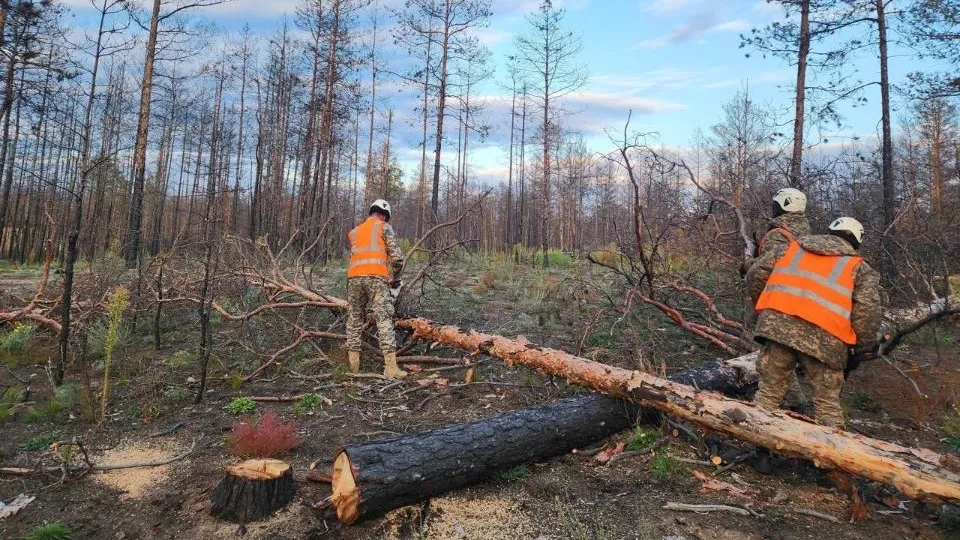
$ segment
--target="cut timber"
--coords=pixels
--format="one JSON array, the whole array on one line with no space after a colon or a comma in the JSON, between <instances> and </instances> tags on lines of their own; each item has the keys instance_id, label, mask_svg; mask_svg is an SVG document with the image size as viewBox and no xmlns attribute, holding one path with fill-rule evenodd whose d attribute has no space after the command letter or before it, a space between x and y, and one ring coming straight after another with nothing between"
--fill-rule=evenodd
<instances>
[{"instance_id":1,"label":"cut timber","mask_svg":"<svg viewBox=\"0 0 960 540\"><path fill-rule=\"evenodd\" d=\"M403 328L414 331L417 337L502 359L511 365L517 363L536 368L550 375L564 377L571 383L591 388L701 425L716 432L782 453L810 459L818 466L836 468L893 486L909 497L934 502L960 503L960 475L944 466L944 457L929 450L912 448L814 424L778 411L770 411L712 392L699 391L689 386L647 374L598 363L560 351L532 346L523 340L512 340L499 336L474 332L465 333L452 326L438 326L422 318L400 321Z\"/></svg>"},{"instance_id":2,"label":"cut timber","mask_svg":"<svg viewBox=\"0 0 960 540\"><path fill-rule=\"evenodd\" d=\"M271 515L277 510L285 506L292 500L295 489L290 465L282 461L270 459L254 459L225 467L226 475L211 495L212 506L211 513L217 517L238 523L246 523L262 519Z\"/></svg>"},{"instance_id":3,"label":"cut timber","mask_svg":"<svg viewBox=\"0 0 960 540\"><path fill-rule=\"evenodd\" d=\"M333 492L332 500L341 521L349 524L361 518L374 516L395 508L484 480L497 470L524 463L545 460L574 448L581 448L620 431L641 413L641 408L627 401L591 394L518 411L509 412L471 424L403 437L397 449L404 448L402 452L394 449L397 439L348 446L340 452L334 462L332 478ZM671 376L672 380L691 381L701 388L714 389L738 395L749 394L756 385L756 373L749 355L745 359L714 362ZM504 425L508 425L511 433L506 445L501 448L499 439L490 440L490 429L505 437ZM437 459L433 456L438 446L449 453L444 459ZM450 446L449 439L455 439L456 444ZM464 468L469 468L471 474L464 474Z\"/></svg>"},{"instance_id":4,"label":"cut timber","mask_svg":"<svg viewBox=\"0 0 960 540\"><path fill-rule=\"evenodd\" d=\"M335 458L332 476L332 499L339 521L349 525L359 519L380 515L392 509L482 481L501 471L520 465L544 460L587 445L633 425L637 408L620 401L597 395L588 395L506 413L482 420L412 435L352 445L343 448Z\"/></svg>"}]
</instances>

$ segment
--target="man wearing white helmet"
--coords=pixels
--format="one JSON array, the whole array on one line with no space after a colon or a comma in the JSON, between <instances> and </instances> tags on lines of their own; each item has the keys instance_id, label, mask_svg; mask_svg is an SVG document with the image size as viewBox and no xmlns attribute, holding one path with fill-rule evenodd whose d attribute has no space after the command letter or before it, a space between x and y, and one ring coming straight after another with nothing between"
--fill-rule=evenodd
<instances>
[{"instance_id":1,"label":"man wearing white helmet","mask_svg":"<svg viewBox=\"0 0 960 540\"><path fill-rule=\"evenodd\" d=\"M384 357L384 376L394 379L402 379L408 374L398 367L396 357L396 342L394 324L394 305L390 287L399 285L398 275L402 267L403 255L394 231L390 225L391 207L387 201L379 199L372 203L366 220L348 233L351 249L348 270L348 301L347 336L346 345L351 372L355 373L359 371L362 345L361 336L368 308L376 318L380 347Z\"/></svg>"},{"instance_id":2,"label":"man wearing white helmet","mask_svg":"<svg viewBox=\"0 0 960 540\"><path fill-rule=\"evenodd\" d=\"M750 339L750 332L756 324L756 313L754 309L764 282L758 280L753 270L757 261L765 254L787 246L791 240L810 234L811 230L806 214L807 198L802 192L794 188L781 188L772 199L772 218L769 223L768 229L759 243L756 257L748 257L741 267L741 274L747 285L748 291L754 291L754 294L747 294L745 298L745 338ZM802 391L794 382L791 393L793 402L799 403L805 401L802 396Z\"/></svg>"},{"instance_id":3,"label":"man wearing white helmet","mask_svg":"<svg viewBox=\"0 0 960 540\"><path fill-rule=\"evenodd\" d=\"M875 346L882 315L879 276L858 254L864 231L863 226L854 218L840 217L830 225L828 235L805 236L793 239L785 246L779 246L760 257L752 270L755 276L754 285L762 284L757 296L756 310L758 314L754 337L762 346L758 367L760 382L755 401L760 406L775 410L780 406L797 365L802 365L804 377L813 389L813 401L818 423L843 428L844 421L839 399L849 356L872 350Z\"/></svg>"}]
</instances>

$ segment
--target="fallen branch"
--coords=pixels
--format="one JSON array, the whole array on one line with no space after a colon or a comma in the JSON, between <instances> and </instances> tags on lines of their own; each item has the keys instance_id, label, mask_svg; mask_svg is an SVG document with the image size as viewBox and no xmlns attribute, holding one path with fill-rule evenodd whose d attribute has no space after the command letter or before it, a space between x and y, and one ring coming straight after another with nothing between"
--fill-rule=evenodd
<instances>
[{"instance_id":1,"label":"fallen branch","mask_svg":"<svg viewBox=\"0 0 960 540\"><path fill-rule=\"evenodd\" d=\"M735 513L744 516L756 516L756 513L753 513L743 508L734 506L713 504L691 504L671 502L667 502L662 508L666 510L682 511L700 513L705 513L721 511Z\"/></svg>"},{"instance_id":2,"label":"fallen branch","mask_svg":"<svg viewBox=\"0 0 960 540\"><path fill-rule=\"evenodd\" d=\"M257 402L270 402L274 403L297 402L309 396L316 396L328 406L333 405L333 401L327 397L314 393L308 393L304 394L301 394L289 396L252 396L248 398Z\"/></svg>"},{"instance_id":3,"label":"fallen branch","mask_svg":"<svg viewBox=\"0 0 960 540\"><path fill-rule=\"evenodd\" d=\"M791 508L790 512L803 515L814 517L825 520L835 523L842 523L842 521L834 516L809 509L799 508Z\"/></svg>"}]
</instances>

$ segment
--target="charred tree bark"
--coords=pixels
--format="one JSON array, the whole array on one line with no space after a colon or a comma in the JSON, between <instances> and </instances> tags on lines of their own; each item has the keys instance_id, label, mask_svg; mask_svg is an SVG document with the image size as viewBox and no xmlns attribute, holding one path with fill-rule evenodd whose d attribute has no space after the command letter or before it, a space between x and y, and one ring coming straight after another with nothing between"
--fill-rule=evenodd
<instances>
[{"instance_id":1,"label":"charred tree bark","mask_svg":"<svg viewBox=\"0 0 960 540\"><path fill-rule=\"evenodd\" d=\"M541 461L589 444L631 426L638 409L624 402L597 395L590 395L511 412L468 424L461 424L418 434L347 446L338 453L333 468L333 503L340 521L348 525L360 519L380 515L392 509L482 481L501 471L521 464Z\"/></svg>"},{"instance_id":2,"label":"charred tree bark","mask_svg":"<svg viewBox=\"0 0 960 540\"><path fill-rule=\"evenodd\" d=\"M534 347L521 340L512 340L499 336L474 332L466 333L453 326L437 326L423 319L411 319L398 322L399 327L415 331L416 337L503 359L510 365L517 363L536 368L550 375L565 377L568 382L597 390L698 424L710 430L784 454L810 459L818 466L838 469L895 487L911 498L940 503L960 501L960 475L946 467L946 457L925 449L917 449L817 425L780 411L770 411L711 392L698 391L689 386L643 373L610 366L551 349Z\"/></svg>"},{"instance_id":3,"label":"charred tree bark","mask_svg":"<svg viewBox=\"0 0 960 540\"><path fill-rule=\"evenodd\" d=\"M285 462L269 459L254 459L226 467L226 475L211 495L212 506L211 514L219 518L239 523L247 523L265 518L287 505L293 498L295 490L291 466Z\"/></svg>"},{"instance_id":4,"label":"charred tree bark","mask_svg":"<svg viewBox=\"0 0 960 540\"><path fill-rule=\"evenodd\" d=\"M592 394L502 414L475 422L402 437L347 446L336 457L333 474L334 504L340 520L347 524L384 513L392 509L482 481L497 472L520 464L542 461L587 445L628 428L645 411L629 401ZM707 389L728 392L732 395L750 395L756 388L757 376L752 362L756 354L733 360L714 362L675 374L669 379Z\"/></svg>"}]
</instances>

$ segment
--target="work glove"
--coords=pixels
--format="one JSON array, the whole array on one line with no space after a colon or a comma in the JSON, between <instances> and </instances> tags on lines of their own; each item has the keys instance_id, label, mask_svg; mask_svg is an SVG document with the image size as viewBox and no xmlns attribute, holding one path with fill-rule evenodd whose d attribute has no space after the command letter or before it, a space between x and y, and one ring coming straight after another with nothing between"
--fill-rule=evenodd
<instances>
[{"instance_id":1,"label":"work glove","mask_svg":"<svg viewBox=\"0 0 960 540\"><path fill-rule=\"evenodd\" d=\"M876 351L872 348L867 349L850 349L848 353L847 363L844 369L844 375L846 379L849 375L849 374L856 370L862 362L876 358Z\"/></svg>"},{"instance_id":2,"label":"work glove","mask_svg":"<svg viewBox=\"0 0 960 540\"><path fill-rule=\"evenodd\" d=\"M393 299L397 299L403 286L403 281L398 279L392 281L389 283L390 293Z\"/></svg>"}]
</instances>

